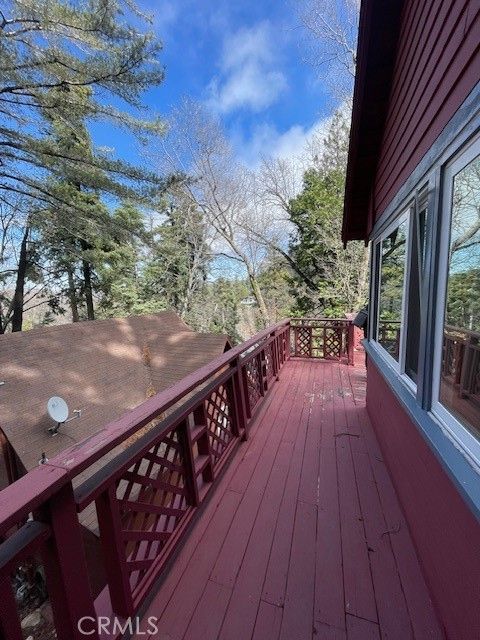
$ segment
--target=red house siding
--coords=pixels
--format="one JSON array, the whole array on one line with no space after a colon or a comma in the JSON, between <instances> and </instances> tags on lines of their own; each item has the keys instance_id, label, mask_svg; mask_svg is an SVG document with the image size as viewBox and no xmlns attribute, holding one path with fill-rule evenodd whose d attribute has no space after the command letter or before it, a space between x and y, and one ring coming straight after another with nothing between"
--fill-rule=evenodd
<instances>
[{"instance_id":1,"label":"red house siding","mask_svg":"<svg viewBox=\"0 0 480 640\"><path fill-rule=\"evenodd\" d=\"M370 361L367 376L367 408L380 444L384 460L391 474L423 566L426 579L446 629L447 637L456 640L472 640L480 637L480 609L479 605L480 573L480 547L478 543L479 525L426 443L397 400L374 364Z\"/></svg>"},{"instance_id":2,"label":"red house siding","mask_svg":"<svg viewBox=\"0 0 480 640\"><path fill-rule=\"evenodd\" d=\"M480 23L480 3L476 0L408 0L405 5L386 123L373 192L375 216L380 216L394 196L478 81L478 70L480 66L480 45L478 38Z\"/></svg>"}]
</instances>

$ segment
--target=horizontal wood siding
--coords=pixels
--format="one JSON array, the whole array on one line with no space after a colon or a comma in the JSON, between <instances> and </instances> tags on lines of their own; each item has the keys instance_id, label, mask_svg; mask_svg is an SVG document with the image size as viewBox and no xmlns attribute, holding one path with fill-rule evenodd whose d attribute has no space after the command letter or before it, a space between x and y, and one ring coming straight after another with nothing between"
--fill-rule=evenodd
<instances>
[{"instance_id":1,"label":"horizontal wood siding","mask_svg":"<svg viewBox=\"0 0 480 640\"><path fill-rule=\"evenodd\" d=\"M478 605L480 577L480 547L478 543L479 525L472 513L426 443L397 400L371 359L367 371L367 409L378 439L384 460L394 484L425 573L427 582L446 630L446 637L457 640L472 640L480 637L480 609Z\"/></svg>"},{"instance_id":2,"label":"horizontal wood siding","mask_svg":"<svg viewBox=\"0 0 480 640\"><path fill-rule=\"evenodd\" d=\"M374 186L374 206L377 217L381 215L398 190L408 177L478 81L480 65L480 3L476 0L408 0L405 6L388 113Z\"/></svg>"}]
</instances>

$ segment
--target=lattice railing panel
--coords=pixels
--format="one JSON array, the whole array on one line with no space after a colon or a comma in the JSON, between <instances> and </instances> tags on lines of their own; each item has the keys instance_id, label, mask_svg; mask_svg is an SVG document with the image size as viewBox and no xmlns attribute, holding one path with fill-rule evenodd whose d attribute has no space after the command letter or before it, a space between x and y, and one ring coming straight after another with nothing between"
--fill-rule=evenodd
<instances>
[{"instance_id":1,"label":"lattice railing panel","mask_svg":"<svg viewBox=\"0 0 480 640\"><path fill-rule=\"evenodd\" d=\"M261 389L261 373L259 365L258 358L254 356L245 366L245 370L247 386L247 390L249 406L251 411L255 408L262 396Z\"/></svg>"},{"instance_id":2,"label":"lattice railing panel","mask_svg":"<svg viewBox=\"0 0 480 640\"><path fill-rule=\"evenodd\" d=\"M345 351L344 346L344 329L340 328L324 328L323 351L323 357L326 359L335 359L337 360L341 358Z\"/></svg>"},{"instance_id":3,"label":"lattice railing panel","mask_svg":"<svg viewBox=\"0 0 480 640\"><path fill-rule=\"evenodd\" d=\"M117 483L116 495L119 505L121 528L121 536L124 540L126 564L130 577L131 588L135 589L179 524L187 508L186 469L178 431L174 430L135 462Z\"/></svg>"},{"instance_id":4,"label":"lattice railing panel","mask_svg":"<svg viewBox=\"0 0 480 640\"><path fill-rule=\"evenodd\" d=\"M295 348L294 352L296 356L305 357L311 357L311 347L312 331L311 327L305 326L299 326L295 328Z\"/></svg>"},{"instance_id":5,"label":"lattice railing panel","mask_svg":"<svg viewBox=\"0 0 480 640\"><path fill-rule=\"evenodd\" d=\"M216 465L222 457L233 436L233 413L227 385L221 385L214 391L213 391L205 402L205 406L207 419L207 424L210 442L210 450Z\"/></svg>"}]
</instances>

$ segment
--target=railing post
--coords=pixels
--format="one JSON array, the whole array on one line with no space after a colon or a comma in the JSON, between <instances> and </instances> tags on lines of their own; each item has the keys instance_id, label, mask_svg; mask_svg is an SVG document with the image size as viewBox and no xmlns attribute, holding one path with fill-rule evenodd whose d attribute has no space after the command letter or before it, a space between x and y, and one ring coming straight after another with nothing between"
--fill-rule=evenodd
<instances>
[{"instance_id":1,"label":"railing post","mask_svg":"<svg viewBox=\"0 0 480 640\"><path fill-rule=\"evenodd\" d=\"M129 577L126 561L125 543L122 537L121 517L116 492L116 483L112 483L96 500L96 507L105 568L109 589L112 608L115 613L126 618L134 612L134 605L130 586Z\"/></svg>"},{"instance_id":2,"label":"railing post","mask_svg":"<svg viewBox=\"0 0 480 640\"><path fill-rule=\"evenodd\" d=\"M209 427L205 405L205 401L199 406L197 407L189 417L189 427L193 425L195 427L204 426L205 430L204 435L197 439L198 455L207 455L210 461L203 471L202 476L205 482L214 482L214 464L209 435ZM192 434L189 429L189 440L192 441ZM200 499L200 492L198 492L198 493ZM198 487L195 483L198 491Z\"/></svg>"},{"instance_id":3,"label":"railing post","mask_svg":"<svg viewBox=\"0 0 480 640\"><path fill-rule=\"evenodd\" d=\"M259 382L260 388L259 390L262 397L265 396L266 378L264 368L264 362L265 356L263 348L256 356L257 360L257 365L259 373Z\"/></svg>"},{"instance_id":4,"label":"railing post","mask_svg":"<svg viewBox=\"0 0 480 640\"><path fill-rule=\"evenodd\" d=\"M238 435L242 436L245 441L248 437L247 428L247 412L245 392L245 385L243 380L241 359L238 356L233 363L235 370L233 374L232 383L233 396L235 412L235 416L238 430Z\"/></svg>"},{"instance_id":5,"label":"railing post","mask_svg":"<svg viewBox=\"0 0 480 640\"><path fill-rule=\"evenodd\" d=\"M67 483L43 506L38 515L39 519L47 522L50 526L52 534L42 547L42 555L47 581L47 587L51 603L58 640L81 640L85 638L78 627L80 620L84 617L97 620L89 583L82 537L71 483ZM98 640L98 633L94 631L88 637Z\"/></svg>"},{"instance_id":6,"label":"railing post","mask_svg":"<svg viewBox=\"0 0 480 640\"><path fill-rule=\"evenodd\" d=\"M248 363L244 366L242 366L241 379L245 401L247 422L252 418L253 407L251 405L251 399L249 391L248 378L248 374L247 369ZM260 383L260 372L259 374L259 385Z\"/></svg>"},{"instance_id":7,"label":"railing post","mask_svg":"<svg viewBox=\"0 0 480 640\"><path fill-rule=\"evenodd\" d=\"M200 501L196 476L191 436L188 420L186 420L181 423L177 429L178 435L182 449L186 473L185 481L190 504L196 507L199 505Z\"/></svg>"},{"instance_id":8,"label":"railing post","mask_svg":"<svg viewBox=\"0 0 480 640\"><path fill-rule=\"evenodd\" d=\"M352 322L349 322L348 326L347 335L347 342L348 362L349 365L354 365L354 326Z\"/></svg>"},{"instance_id":9,"label":"railing post","mask_svg":"<svg viewBox=\"0 0 480 640\"><path fill-rule=\"evenodd\" d=\"M271 333L272 340L270 344L271 346L272 362L273 374L278 381L279 377L280 361L280 356L278 346L278 338L275 334L275 332Z\"/></svg>"},{"instance_id":10,"label":"railing post","mask_svg":"<svg viewBox=\"0 0 480 640\"><path fill-rule=\"evenodd\" d=\"M12 588L10 573L7 570L0 578L0 600L1 604L0 619L0 638L3 640L23 640L23 636L18 615L15 599Z\"/></svg>"}]
</instances>

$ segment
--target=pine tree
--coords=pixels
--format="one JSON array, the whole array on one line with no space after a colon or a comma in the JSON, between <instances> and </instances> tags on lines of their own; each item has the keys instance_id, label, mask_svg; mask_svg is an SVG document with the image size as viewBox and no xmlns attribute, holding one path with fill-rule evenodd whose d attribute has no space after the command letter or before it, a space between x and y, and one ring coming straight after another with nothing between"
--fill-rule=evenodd
<instances>
[{"instance_id":1,"label":"pine tree","mask_svg":"<svg viewBox=\"0 0 480 640\"><path fill-rule=\"evenodd\" d=\"M159 118L143 119L107 103L113 99L128 106L130 112L140 109L142 92L163 80L163 71L157 59L162 46L151 31L143 32L138 27L144 19L130 0L89 0L81 3L70 0L7 0L0 11L0 143L2 147L2 165L0 169L0 195L8 202L13 193L32 196L46 205L65 203L59 192L51 189L49 177L58 178L59 165L73 183L78 182L88 188L128 196L147 195L161 183L155 174L116 159L97 149L86 155L80 154L78 144L66 149L59 141L65 136L43 135L53 119L72 136L78 135L76 124L79 118L88 121L106 121L135 133L141 138L160 132L163 128ZM139 194L139 184L144 185L143 193Z\"/></svg>"}]
</instances>

